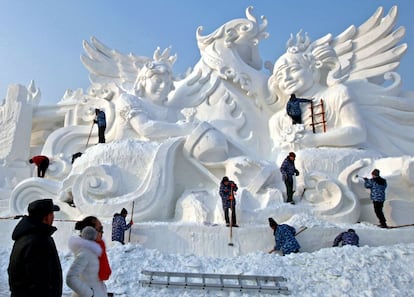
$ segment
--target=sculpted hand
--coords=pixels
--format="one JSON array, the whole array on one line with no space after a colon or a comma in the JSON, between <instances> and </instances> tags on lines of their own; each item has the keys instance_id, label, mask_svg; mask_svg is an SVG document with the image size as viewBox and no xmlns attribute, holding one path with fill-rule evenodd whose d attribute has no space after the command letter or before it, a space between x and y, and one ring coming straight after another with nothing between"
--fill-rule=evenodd
<instances>
[{"instance_id":1,"label":"sculpted hand","mask_svg":"<svg viewBox=\"0 0 414 297\"><path fill-rule=\"evenodd\" d=\"M316 147L317 145L317 143L315 135L313 133L309 132L309 133L304 134L302 138L299 141L301 147Z\"/></svg>"},{"instance_id":2,"label":"sculpted hand","mask_svg":"<svg viewBox=\"0 0 414 297\"><path fill-rule=\"evenodd\" d=\"M176 124L180 126L183 129L187 131L191 131L195 125L193 122L189 122L184 120L179 120L181 121L177 121Z\"/></svg>"}]
</instances>

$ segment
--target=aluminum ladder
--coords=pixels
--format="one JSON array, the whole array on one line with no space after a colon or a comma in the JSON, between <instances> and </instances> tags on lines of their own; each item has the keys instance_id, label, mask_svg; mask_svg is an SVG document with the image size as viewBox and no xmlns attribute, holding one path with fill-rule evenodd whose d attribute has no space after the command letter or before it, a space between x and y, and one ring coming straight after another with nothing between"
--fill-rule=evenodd
<instances>
[{"instance_id":1,"label":"aluminum ladder","mask_svg":"<svg viewBox=\"0 0 414 297\"><path fill-rule=\"evenodd\" d=\"M248 275L228 274L192 273L173 272L166 272L142 270L141 274L145 277L138 282L144 287L152 287L175 288L188 289L211 290L231 291L264 293L269 294L280 294L289 295L290 293L287 287L283 287L279 285L279 282L287 281L285 277L278 276Z\"/></svg>"}]
</instances>

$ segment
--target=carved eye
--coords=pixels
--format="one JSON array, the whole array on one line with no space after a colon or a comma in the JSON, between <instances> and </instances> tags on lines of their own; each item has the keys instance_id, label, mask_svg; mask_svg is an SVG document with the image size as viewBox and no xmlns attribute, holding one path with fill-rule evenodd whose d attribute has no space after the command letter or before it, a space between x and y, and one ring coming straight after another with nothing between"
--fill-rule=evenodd
<instances>
[{"instance_id":1,"label":"carved eye","mask_svg":"<svg viewBox=\"0 0 414 297\"><path fill-rule=\"evenodd\" d=\"M154 67L154 63L150 61L146 63L146 67L149 69L153 69Z\"/></svg>"},{"instance_id":2,"label":"carved eye","mask_svg":"<svg viewBox=\"0 0 414 297\"><path fill-rule=\"evenodd\" d=\"M245 32L250 30L250 26L248 25L244 25L240 27L240 31Z\"/></svg>"},{"instance_id":3,"label":"carved eye","mask_svg":"<svg viewBox=\"0 0 414 297\"><path fill-rule=\"evenodd\" d=\"M163 81L160 77L156 77L155 82L158 84L162 83Z\"/></svg>"},{"instance_id":4,"label":"carved eye","mask_svg":"<svg viewBox=\"0 0 414 297\"><path fill-rule=\"evenodd\" d=\"M283 74L279 72L276 77L277 80L281 80L285 77L284 76Z\"/></svg>"}]
</instances>

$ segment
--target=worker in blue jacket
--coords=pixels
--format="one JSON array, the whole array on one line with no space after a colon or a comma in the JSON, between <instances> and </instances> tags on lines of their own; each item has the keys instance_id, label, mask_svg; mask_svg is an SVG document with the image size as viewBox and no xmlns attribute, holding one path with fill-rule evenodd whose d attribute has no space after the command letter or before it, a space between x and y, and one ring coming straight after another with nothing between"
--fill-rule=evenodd
<instances>
[{"instance_id":1,"label":"worker in blue jacket","mask_svg":"<svg viewBox=\"0 0 414 297\"><path fill-rule=\"evenodd\" d=\"M343 232L342 232L335 238L333 243L333 247L335 247L339 246L340 243L342 243L342 246L347 245L359 246L359 237L356 233L354 229L348 229L347 231Z\"/></svg>"},{"instance_id":2,"label":"worker in blue jacket","mask_svg":"<svg viewBox=\"0 0 414 297\"><path fill-rule=\"evenodd\" d=\"M274 233L276 243L275 246L269 253L272 253L276 251L282 251L282 254L285 255L292 253L298 253L300 248L299 244L295 237L296 232L295 228L289 225L285 224L279 224L272 218L268 218L269 225L273 230L273 235Z\"/></svg>"},{"instance_id":3,"label":"worker in blue jacket","mask_svg":"<svg viewBox=\"0 0 414 297\"><path fill-rule=\"evenodd\" d=\"M299 98L297 98L295 94L291 94L291 96L288 102L287 103L286 110L287 114L291 117L293 125L298 124L302 124L302 112L301 108L300 103L310 103L313 101L309 99Z\"/></svg>"},{"instance_id":4,"label":"worker in blue jacket","mask_svg":"<svg viewBox=\"0 0 414 297\"><path fill-rule=\"evenodd\" d=\"M280 166L280 171L282 175L282 178L285 184L286 188L287 199L286 202L288 203L295 204L293 200L294 186L293 175L298 176L300 172L296 169L295 164L296 155L294 152L290 152L289 154L282 163L281 168Z\"/></svg>"},{"instance_id":5,"label":"worker in blue jacket","mask_svg":"<svg viewBox=\"0 0 414 297\"><path fill-rule=\"evenodd\" d=\"M106 117L105 112L97 108L95 110L96 117L94 121L98 126L98 131L99 143L105 143L105 139L106 121Z\"/></svg>"},{"instance_id":6,"label":"worker in blue jacket","mask_svg":"<svg viewBox=\"0 0 414 297\"><path fill-rule=\"evenodd\" d=\"M371 174L373 175L371 179L364 177L364 187L370 189L370 197L373 202L374 210L376 215L379 220L381 228L387 228L386 220L383 211L383 207L385 200L385 191L387 187L387 181L380 176L380 172L378 169L374 169Z\"/></svg>"}]
</instances>

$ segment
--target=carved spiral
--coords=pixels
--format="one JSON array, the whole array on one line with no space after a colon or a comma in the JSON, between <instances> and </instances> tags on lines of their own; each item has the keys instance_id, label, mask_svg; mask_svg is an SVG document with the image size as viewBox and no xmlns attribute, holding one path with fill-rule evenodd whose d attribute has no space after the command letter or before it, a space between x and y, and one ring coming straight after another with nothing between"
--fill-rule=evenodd
<instances>
[{"instance_id":1,"label":"carved spiral","mask_svg":"<svg viewBox=\"0 0 414 297\"><path fill-rule=\"evenodd\" d=\"M27 214L27 208L29 203L36 200L41 199L46 199L46 198L55 200L58 195L57 194L59 190L59 183L54 182L46 179L32 178L19 184L13 191L11 195L10 202L10 213L13 215L18 215Z\"/></svg>"}]
</instances>

